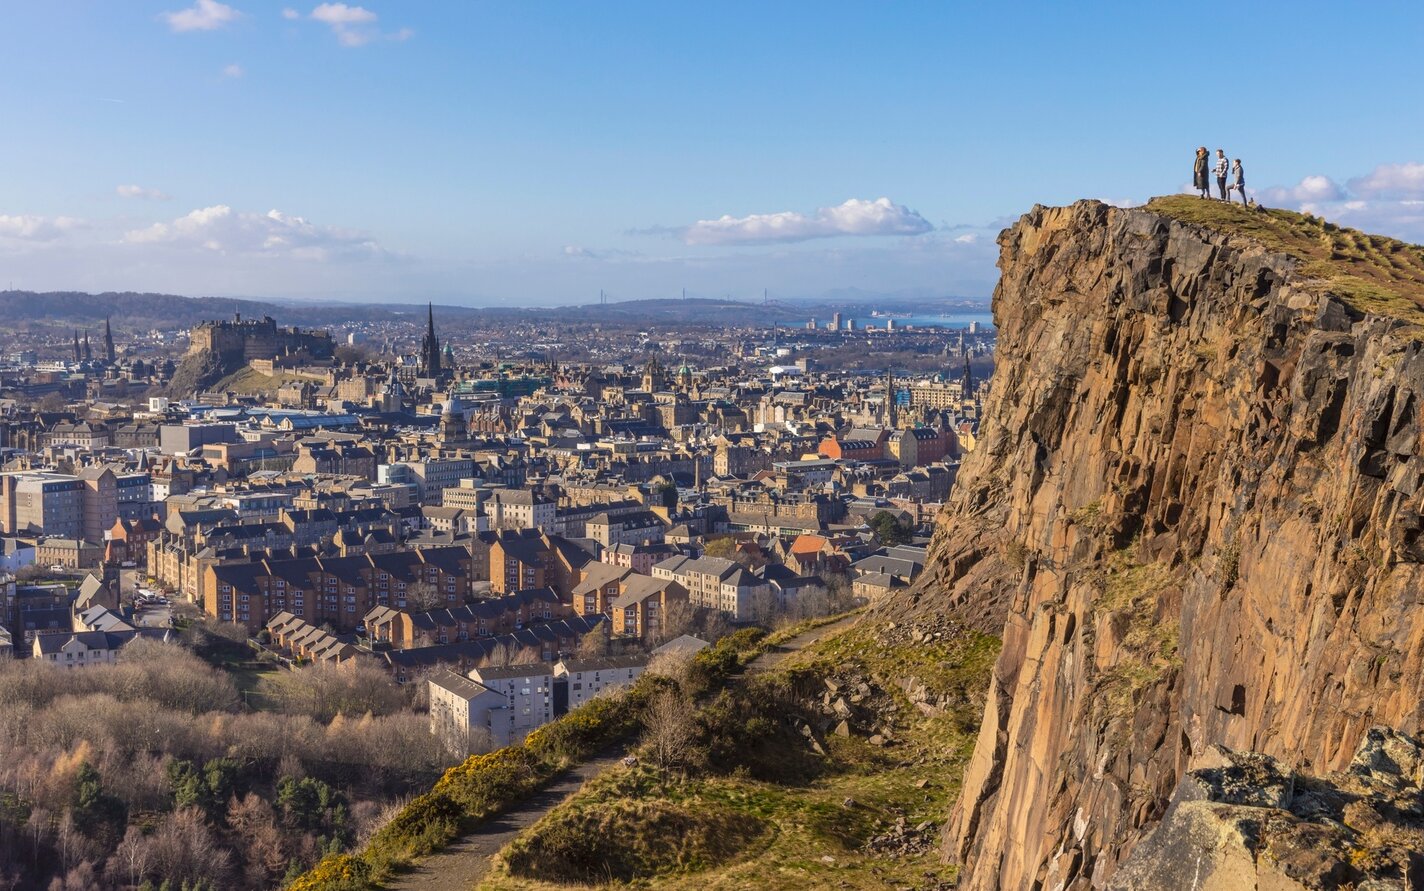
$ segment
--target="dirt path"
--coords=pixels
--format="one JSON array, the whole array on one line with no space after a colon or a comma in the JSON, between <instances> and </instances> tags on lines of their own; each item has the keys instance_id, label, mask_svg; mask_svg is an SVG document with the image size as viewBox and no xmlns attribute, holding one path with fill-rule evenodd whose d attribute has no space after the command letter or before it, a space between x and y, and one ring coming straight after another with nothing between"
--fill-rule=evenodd
<instances>
[{"instance_id":1,"label":"dirt path","mask_svg":"<svg viewBox=\"0 0 1424 891\"><path fill-rule=\"evenodd\" d=\"M471 891L491 868L491 858L519 833L536 822L577 790L587 781L618 762L623 754L621 750L597 757L563 773L534 795L519 803L503 814L484 823L469 835L463 837L440 852L423 859L386 885L392 891ZM773 668L789 655L817 641L840 632L851 626L860 617L856 614L799 635L767 651L747 665L747 671L753 673L765 672Z\"/></svg>"},{"instance_id":2,"label":"dirt path","mask_svg":"<svg viewBox=\"0 0 1424 891\"><path fill-rule=\"evenodd\" d=\"M395 891L470 891L491 867L491 858L520 832L541 818L590 779L617 762L623 756L620 751L592 759L561 774L539 791L502 814L483 823L472 833L458 840L443 850L420 861L410 870L390 882L387 887Z\"/></svg>"},{"instance_id":3,"label":"dirt path","mask_svg":"<svg viewBox=\"0 0 1424 891\"><path fill-rule=\"evenodd\" d=\"M862 616L858 613L803 633L767 650L747 665L746 672L754 674L767 672L775 668L790 655L820 640L836 635L850 627Z\"/></svg>"}]
</instances>

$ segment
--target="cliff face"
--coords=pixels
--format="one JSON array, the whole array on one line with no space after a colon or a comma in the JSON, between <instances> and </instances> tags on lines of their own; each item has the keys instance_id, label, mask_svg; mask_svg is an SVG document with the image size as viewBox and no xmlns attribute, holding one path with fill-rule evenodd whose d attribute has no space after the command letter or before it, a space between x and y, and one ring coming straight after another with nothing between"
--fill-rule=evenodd
<instances>
[{"instance_id":1,"label":"cliff face","mask_svg":"<svg viewBox=\"0 0 1424 891\"><path fill-rule=\"evenodd\" d=\"M1421 452L1424 362L1417 330L1395 319L1365 315L1306 274L1302 262L1242 237L1178 221L1150 209L1122 210L1086 201L1068 208L1036 208L1000 237L1002 279L993 298L1000 350L977 449L967 459L935 536L928 576L896 609L952 613L1004 638L962 799L945 828L945 856L962 863L962 888L1100 888L1160 821L1180 780L1219 747L1267 755L1286 770L1319 774L1346 769L1372 724L1419 734L1424 713L1424 457Z\"/></svg>"}]
</instances>

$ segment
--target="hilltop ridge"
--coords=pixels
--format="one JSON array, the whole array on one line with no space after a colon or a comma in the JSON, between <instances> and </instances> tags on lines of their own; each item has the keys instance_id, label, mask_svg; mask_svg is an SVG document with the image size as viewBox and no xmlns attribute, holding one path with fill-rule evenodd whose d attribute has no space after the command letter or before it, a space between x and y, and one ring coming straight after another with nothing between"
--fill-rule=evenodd
<instances>
[{"instance_id":1,"label":"hilltop ridge","mask_svg":"<svg viewBox=\"0 0 1424 891\"><path fill-rule=\"evenodd\" d=\"M1300 261L1299 275L1342 298L1360 310L1396 316L1412 323L1424 322L1424 246L1337 225L1316 216L1278 208L1252 207L1182 195L1153 198L1143 208L1168 218L1257 242L1264 248Z\"/></svg>"}]
</instances>

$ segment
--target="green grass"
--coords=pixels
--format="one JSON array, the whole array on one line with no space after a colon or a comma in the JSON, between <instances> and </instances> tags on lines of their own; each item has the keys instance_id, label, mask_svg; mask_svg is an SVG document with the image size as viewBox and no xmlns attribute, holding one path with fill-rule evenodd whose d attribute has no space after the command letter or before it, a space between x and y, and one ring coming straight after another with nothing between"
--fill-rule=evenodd
<instances>
[{"instance_id":1,"label":"green grass","mask_svg":"<svg viewBox=\"0 0 1424 891\"><path fill-rule=\"evenodd\" d=\"M757 789L746 790L735 784L684 781L644 767L610 771L591 782L583 794L563 804L540 821L539 831L523 834L502 852L509 873L537 880L571 883L637 880L699 872L728 861L759 840L769 829L768 819L777 816L779 809Z\"/></svg>"},{"instance_id":2,"label":"green grass","mask_svg":"<svg viewBox=\"0 0 1424 891\"><path fill-rule=\"evenodd\" d=\"M268 664L252 662L244 664L236 663L224 666L224 670L230 675L249 708L259 711L276 711L276 700L267 681L280 669Z\"/></svg>"},{"instance_id":3,"label":"green grass","mask_svg":"<svg viewBox=\"0 0 1424 891\"><path fill-rule=\"evenodd\" d=\"M858 625L839 635L810 647L790 658L786 666L827 672L839 664L859 665L864 671L890 678L916 677L932 694L975 695L986 689L989 675L1000 648L1000 639L965 628L956 636L914 645L884 642L875 625Z\"/></svg>"},{"instance_id":4,"label":"green grass","mask_svg":"<svg viewBox=\"0 0 1424 891\"><path fill-rule=\"evenodd\" d=\"M1300 273L1362 312L1394 317L1414 325L1424 324L1424 247L1331 224L1315 216L1276 208L1248 208L1241 205L1183 195L1153 198L1145 208L1171 218L1254 240L1267 249L1294 257L1301 262Z\"/></svg>"},{"instance_id":5,"label":"green grass","mask_svg":"<svg viewBox=\"0 0 1424 891\"><path fill-rule=\"evenodd\" d=\"M236 371L222 378L212 385L211 390L219 392L231 391L239 394L252 395L272 394L285 384L306 382L317 384L323 383L324 379L316 376L284 372L271 376L263 374L249 365L245 365Z\"/></svg>"},{"instance_id":6,"label":"green grass","mask_svg":"<svg viewBox=\"0 0 1424 891\"><path fill-rule=\"evenodd\" d=\"M1180 667L1179 641L1180 627L1177 616L1162 616L1161 602L1178 579L1170 567L1158 561L1139 562L1134 547L1112 553L1104 560L1098 579L1100 592L1093 609L1100 616L1126 620L1121 645L1115 649L1116 661L1098 677L1093 698L1094 714L1120 736L1127 734L1136 707L1150 689L1161 682Z\"/></svg>"}]
</instances>

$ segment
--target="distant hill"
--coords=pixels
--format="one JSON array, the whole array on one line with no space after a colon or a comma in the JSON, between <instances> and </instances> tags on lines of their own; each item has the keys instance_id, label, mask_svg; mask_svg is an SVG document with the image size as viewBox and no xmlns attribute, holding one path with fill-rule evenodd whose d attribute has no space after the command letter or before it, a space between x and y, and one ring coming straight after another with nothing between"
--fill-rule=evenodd
<instances>
[{"instance_id":1,"label":"distant hill","mask_svg":"<svg viewBox=\"0 0 1424 891\"><path fill-rule=\"evenodd\" d=\"M415 304L392 309L385 305L368 305L345 303L295 304L222 297L190 297L160 293L112 292L93 294L81 292L39 292L10 290L0 292L0 324L11 327L48 323L86 327L93 327L106 317L112 318L114 325L132 329L189 327L201 321L229 317L236 313L251 317L271 316L280 323L307 326L323 326L343 322L403 319L424 309ZM442 307L438 308L442 315L477 315L487 311L463 307Z\"/></svg>"},{"instance_id":2,"label":"distant hill","mask_svg":"<svg viewBox=\"0 0 1424 891\"><path fill-rule=\"evenodd\" d=\"M274 304L227 298L193 298L159 293L111 292L93 294L78 292L39 292L8 290L0 292L0 319L9 324L32 322L54 322L84 327L93 325L107 317L112 317L115 322L136 328L188 325L204 319L241 313L256 316L279 313L282 309Z\"/></svg>"},{"instance_id":3,"label":"distant hill","mask_svg":"<svg viewBox=\"0 0 1424 891\"><path fill-rule=\"evenodd\" d=\"M108 316L116 328L131 330L186 328L202 321L230 317L236 313L252 318L270 315L281 324L314 327L401 320L423 322L424 303L283 302L223 297L197 297L141 292L43 292L0 290L0 330L55 326L94 329ZM495 322L550 321L679 324L751 324L839 310L859 311L873 306L885 310L937 311L963 307L967 298L910 299L903 297L886 297L874 302L785 300L767 302L709 298L656 298L562 306L517 306L473 307L436 303L437 321L471 320Z\"/></svg>"}]
</instances>

